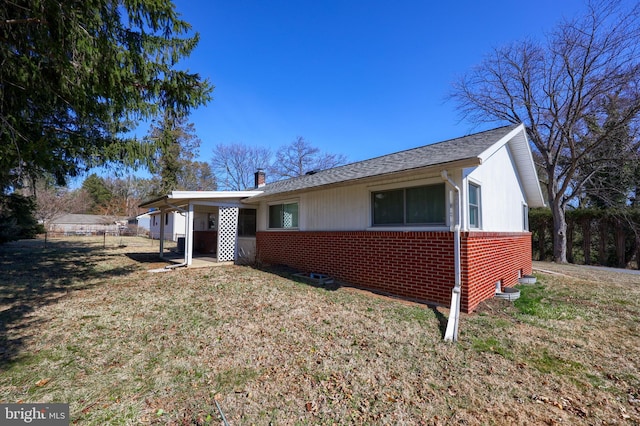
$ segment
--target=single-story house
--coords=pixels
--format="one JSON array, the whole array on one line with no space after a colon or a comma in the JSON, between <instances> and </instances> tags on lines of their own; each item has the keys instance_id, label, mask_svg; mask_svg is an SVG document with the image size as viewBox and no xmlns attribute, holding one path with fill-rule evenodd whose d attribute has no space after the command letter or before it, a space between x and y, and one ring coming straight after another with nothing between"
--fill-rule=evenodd
<instances>
[{"instance_id":1,"label":"single-story house","mask_svg":"<svg viewBox=\"0 0 640 426\"><path fill-rule=\"evenodd\" d=\"M345 283L414 300L448 305L454 282L461 283L461 311L470 312L483 300L494 296L497 283L507 287L516 284L519 277L532 272L531 235L528 229L528 208L545 205L524 125L511 125L325 170L310 172L303 176L266 184L263 171L256 172L256 187L246 191L175 191L140 206L158 210L162 216L182 212L186 218L185 265L189 265L195 253L212 248L219 261L253 260L265 264L282 264L305 272L324 274Z\"/></svg>"},{"instance_id":2,"label":"single-story house","mask_svg":"<svg viewBox=\"0 0 640 426\"><path fill-rule=\"evenodd\" d=\"M129 219L125 217L119 217L99 215L83 214L65 214L52 220L48 224L48 232L64 233L66 235L93 235L106 233L111 234L118 234L120 230L126 228Z\"/></svg>"}]
</instances>

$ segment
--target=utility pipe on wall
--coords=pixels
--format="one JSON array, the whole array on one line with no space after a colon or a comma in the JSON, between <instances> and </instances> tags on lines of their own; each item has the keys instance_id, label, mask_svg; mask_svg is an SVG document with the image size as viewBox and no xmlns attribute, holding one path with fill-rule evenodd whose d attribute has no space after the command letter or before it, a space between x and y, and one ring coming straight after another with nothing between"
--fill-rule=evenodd
<instances>
[{"instance_id":1,"label":"utility pipe on wall","mask_svg":"<svg viewBox=\"0 0 640 426\"><path fill-rule=\"evenodd\" d=\"M452 296L449 316L444 338L445 341L457 341L460 310L461 288L461 264L460 251L461 209L461 194L460 189L448 175L447 170L442 170L441 175L442 179L450 184L456 192L457 196L456 202L457 206L454 216L454 270L455 277L454 286L452 290Z\"/></svg>"}]
</instances>

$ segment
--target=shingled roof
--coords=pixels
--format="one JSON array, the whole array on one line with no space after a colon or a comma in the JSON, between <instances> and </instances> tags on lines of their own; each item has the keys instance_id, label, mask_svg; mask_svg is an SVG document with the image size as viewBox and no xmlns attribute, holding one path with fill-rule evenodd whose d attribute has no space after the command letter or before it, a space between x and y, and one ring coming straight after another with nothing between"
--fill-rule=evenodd
<instances>
[{"instance_id":1,"label":"shingled roof","mask_svg":"<svg viewBox=\"0 0 640 426\"><path fill-rule=\"evenodd\" d=\"M441 142L423 146L378 157L333 168L298 177L271 183L259 188L262 193L251 197L249 201L277 194L291 192L372 177L417 169L477 158L485 151L520 125L510 125Z\"/></svg>"}]
</instances>

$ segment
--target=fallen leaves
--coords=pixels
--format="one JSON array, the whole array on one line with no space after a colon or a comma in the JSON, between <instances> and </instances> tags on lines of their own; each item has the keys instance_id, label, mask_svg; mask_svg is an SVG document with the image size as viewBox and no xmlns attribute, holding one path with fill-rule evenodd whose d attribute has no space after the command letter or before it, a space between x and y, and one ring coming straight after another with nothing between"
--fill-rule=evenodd
<instances>
[{"instance_id":1,"label":"fallen leaves","mask_svg":"<svg viewBox=\"0 0 640 426\"><path fill-rule=\"evenodd\" d=\"M572 413L580 417L585 417L589 414L585 409L574 402L572 398L568 397L561 397L557 399L553 399L545 396L539 395L532 395L531 399L535 402L541 404L548 404L553 406L561 410L567 411Z\"/></svg>"},{"instance_id":2,"label":"fallen leaves","mask_svg":"<svg viewBox=\"0 0 640 426\"><path fill-rule=\"evenodd\" d=\"M48 384L52 379L50 378L45 378L40 380L35 383L35 386L40 387L42 387Z\"/></svg>"}]
</instances>

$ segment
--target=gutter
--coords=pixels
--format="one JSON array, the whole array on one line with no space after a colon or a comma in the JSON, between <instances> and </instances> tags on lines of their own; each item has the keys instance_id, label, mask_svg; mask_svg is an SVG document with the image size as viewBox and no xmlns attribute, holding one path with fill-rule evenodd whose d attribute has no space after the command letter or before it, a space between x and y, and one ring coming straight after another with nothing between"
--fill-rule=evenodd
<instances>
[{"instance_id":1,"label":"gutter","mask_svg":"<svg viewBox=\"0 0 640 426\"><path fill-rule=\"evenodd\" d=\"M442 170L441 175L442 179L450 184L456 192L457 196L457 209L454 221L454 256L455 278L451 301L450 312L445 333L444 340L449 341L456 342L458 335L458 327L460 312L461 286L461 258L460 254L461 204L461 194L460 189L448 175L447 170Z\"/></svg>"}]
</instances>

